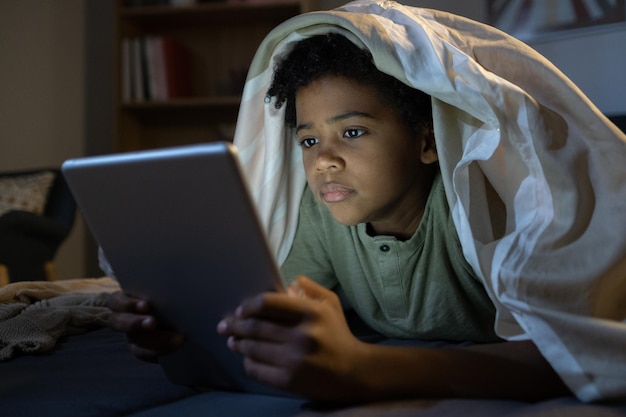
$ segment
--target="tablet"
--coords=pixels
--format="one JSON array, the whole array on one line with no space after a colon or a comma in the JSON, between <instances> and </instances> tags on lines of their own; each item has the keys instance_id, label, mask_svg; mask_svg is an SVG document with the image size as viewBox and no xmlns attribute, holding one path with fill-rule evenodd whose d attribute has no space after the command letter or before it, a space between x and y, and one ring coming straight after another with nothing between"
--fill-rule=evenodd
<instances>
[{"instance_id":1,"label":"tablet","mask_svg":"<svg viewBox=\"0 0 626 417\"><path fill-rule=\"evenodd\" d=\"M219 320L232 313L242 300L257 293L281 287L280 273L267 241L238 163L235 146L224 141L204 144L72 159L62 164L62 171L88 226L111 266L121 286L126 293L149 300L159 321L183 333L187 337L184 346L174 354L163 357L161 363L166 374L174 383L196 387L221 388L271 394L286 394L249 379L244 373L242 357L227 349L225 337L217 334L216 327Z\"/></svg>"}]
</instances>

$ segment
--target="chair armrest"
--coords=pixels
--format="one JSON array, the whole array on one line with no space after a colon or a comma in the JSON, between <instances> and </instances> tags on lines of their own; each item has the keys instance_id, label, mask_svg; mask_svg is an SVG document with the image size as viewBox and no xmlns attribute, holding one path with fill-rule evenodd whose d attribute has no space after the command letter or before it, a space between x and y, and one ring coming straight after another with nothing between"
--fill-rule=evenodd
<instances>
[{"instance_id":1,"label":"chair armrest","mask_svg":"<svg viewBox=\"0 0 626 417\"><path fill-rule=\"evenodd\" d=\"M47 241L54 242L61 242L68 235L71 228L67 226L54 221L49 218L38 215L26 211L14 210L6 213L0 217L0 236L3 234L17 234L35 236Z\"/></svg>"}]
</instances>

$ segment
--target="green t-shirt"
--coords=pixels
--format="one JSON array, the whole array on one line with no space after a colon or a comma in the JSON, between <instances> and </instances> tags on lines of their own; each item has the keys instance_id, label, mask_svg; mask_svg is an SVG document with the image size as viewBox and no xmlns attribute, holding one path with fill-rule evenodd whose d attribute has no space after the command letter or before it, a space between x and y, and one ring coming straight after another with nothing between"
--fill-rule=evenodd
<instances>
[{"instance_id":1,"label":"green t-shirt","mask_svg":"<svg viewBox=\"0 0 626 417\"><path fill-rule=\"evenodd\" d=\"M437 176L433 184L420 225L410 240L400 241L391 236L370 236L366 231L366 224L344 226L334 220L326 208L316 200L308 188L304 191L295 239L288 257L282 266L283 273L288 281L299 275L305 275L329 289L341 288L346 298L363 321L373 329L389 337L437 340L488 342L499 340L494 332L495 308L488 297L482 284L464 258L446 199L441 177Z\"/></svg>"}]
</instances>

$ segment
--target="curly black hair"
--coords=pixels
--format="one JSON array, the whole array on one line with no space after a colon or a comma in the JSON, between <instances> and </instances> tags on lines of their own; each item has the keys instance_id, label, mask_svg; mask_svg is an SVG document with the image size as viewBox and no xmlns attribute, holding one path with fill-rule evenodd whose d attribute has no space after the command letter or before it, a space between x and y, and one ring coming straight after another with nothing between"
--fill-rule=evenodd
<instances>
[{"instance_id":1,"label":"curly black hair","mask_svg":"<svg viewBox=\"0 0 626 417\"><path fill-rule=\"evenodd\" d=\"M412 88L393 77L383 73L375 67L371 53L366 49L361 49L341 34L329 33L308 38L297 43L293 50L274 68L274 77L266 95L266 101L270 101L272 97L276 98L275 105L278 109L286 102L285 122L288 126L295 127L296 123L295 97L298 90L325 75L342 76L367 86L375 87L381 98L398 110L407 124L408 128L418 134L423 128L432 126L432 112L430 96L419 90Z\"/></svg>"}]
</instances>

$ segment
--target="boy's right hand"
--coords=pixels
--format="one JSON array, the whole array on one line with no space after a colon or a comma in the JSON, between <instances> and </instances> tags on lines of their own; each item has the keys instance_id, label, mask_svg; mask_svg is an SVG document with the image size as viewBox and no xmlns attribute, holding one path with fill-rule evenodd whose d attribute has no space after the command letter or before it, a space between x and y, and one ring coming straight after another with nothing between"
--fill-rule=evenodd
<instances>
[{"instance_id":1,"label":"boy's right hand","mask_svg":"<svg viewBox=\"0 0 626 417\"><path fill-rule=\"evenodd\" d=\"M129 296L119 291L110 295L107 305L111 311L109 319L109 326L114 330L124 332L128 339L131 352L137 357L147 361L156 362L159 356L173 352L181 346L184 339L181 333L160 329L154 316L150 314L150 308L147 301Z\"/></svg>"}]
</instances>

